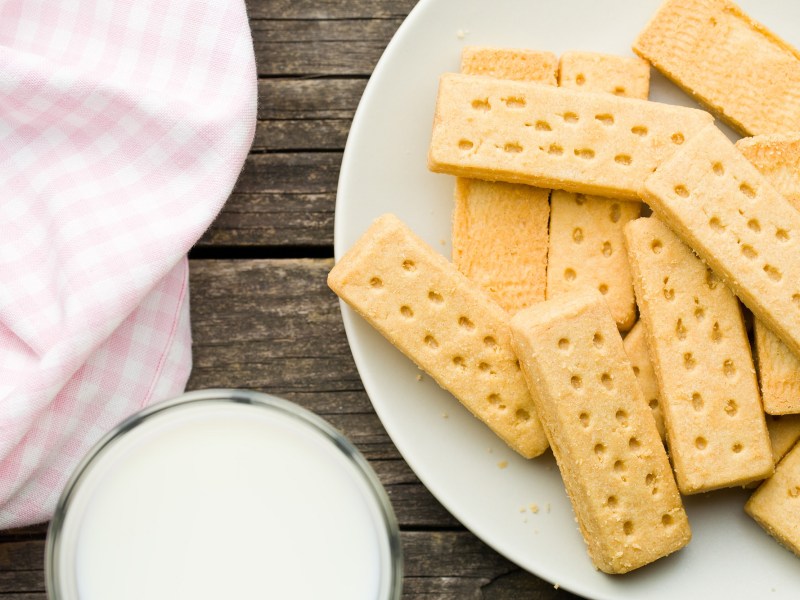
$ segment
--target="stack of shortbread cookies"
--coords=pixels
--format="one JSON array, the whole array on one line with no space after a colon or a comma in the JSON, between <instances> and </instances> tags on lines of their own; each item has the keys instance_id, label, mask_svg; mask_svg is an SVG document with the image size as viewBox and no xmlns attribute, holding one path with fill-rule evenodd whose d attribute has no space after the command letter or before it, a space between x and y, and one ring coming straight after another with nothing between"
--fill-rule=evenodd
<instances>
[{"instance_id":1,"label":"stack of shortbread cookies","mask_svg":"<svg viewBox=\"0 0 800 600\"><path fill-rule=\"evenodd\" d=\"M392 214L380 217L329 273L329 286L344 300L523 457L533 458L552 448L593 564L606 573L625 573L682 548L692 537L680 496L728 487L758 485L744 509L781 543L800 555L800 176L800 54L727 0L667 0L632 45L639 58L571 51L558 58L547 51L477 47L465 48L460 72L441 76L428 160L430 170L455 176L451 262L429 247ZM654 66L711 111L648 102L650 65ZM715 125L712 113L746 136L734 145ZM746 323L753 314L752 346Z\"/></svg>"}]
</instances>

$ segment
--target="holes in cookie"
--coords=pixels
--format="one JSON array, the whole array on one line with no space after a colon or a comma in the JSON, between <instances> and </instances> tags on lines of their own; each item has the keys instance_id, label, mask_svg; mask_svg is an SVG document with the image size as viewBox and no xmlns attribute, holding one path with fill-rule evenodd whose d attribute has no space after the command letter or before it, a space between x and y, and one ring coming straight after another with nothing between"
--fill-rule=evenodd
<instances>
[{"instance_id":1,"label":"holes in cookie","mask_svg":"<svg viewBox=\"0 0 800 600\"><path fill-rule=\"evenodd\" d=\"M760 223L757 219L750 219L747 224L748 228L754 232L759 234L761 230Z\"/></svg>"},{"instance_id":2,"label":"holes in cookie","mask_svg":"<svg viewBox=\"0 0 800 600\"><path fill-rule=\"evenodd\" d=\"M584 240L584 236L583 232L581 228L575 228L572 234L572 238L575 243L580 243Z\"/></svg>"},{"instance_id":3,"label":"holes in cookie","mask_svg":"<svg viewBox=\"0 0 800 600\"><path fill-rule=\"evenodd\" d=\"M620 220L621 216L621 206L617 203L613 203L610 208L610 218L612 223L616 223Z\"/></svg>"},{"instance_id":4,"label":"holes in cookie","mask_svg":"<svg viewBox=\"0 0 800 600\"><path fill-rule=\"evenodd\" d=\"M483 341L485 346L491 349L495 350L499 347L495 338L491 336L486 336Z\"/></svg>"},{"instance_id":5,"label":"holes in cookie","mask_svg":"<svg viewBox=\"0 0 800 600\"><path fill-rule=\"evenodd\" d=\"M613 469L615 473L620 474L625 472L626 468L625 462L622 460L616 460L613 466Z\"/></svg>"},{"instance_id":6,"label":"holes in cookie","mask_svg":"<svg viewBox=\"0 0 800 600\"><path fill-rule=\"evenodd\" d=\"M613 90L613 94L616 95L621 96L625 94L627 89L621 86L616 86Z\"/></svg>"},{"instance_id":7,"label":"holes in cookie","mask_svg":"<svg viewBox=\"0 0 800 600\"><path fill-rule=\"evenodd\" d=\"M687 330L683 323L682 319L680 317L677 322L675 331L676 333L676 337L680 340L685 340L687 335Z\"/></svg>"},{"instance_id":8,"label":"holes in cookie","mask_svg":"<svg viewBox=\"0 0 800 600\"><path fill-rule=\"evenodd\" d=\"M694 410L700 412L704 406L704 402L700 393L694 392L692 395L691 400L692 406Z\"/></svg>"},{"instance_id":9,"label":"holes in cookie","mask_svg":"<svg viewBox=\"0 0 800 600\"><path fill-rule=\"evenodd\" d=\"M472 141L465 139L461 139L458 144L458 148L463 151L467 151L473 149L474 145Z\"/></svg>"},{"instance_id":10,"label":"holes in cookie","mask_svg":"<svg viewBox=\"0 0 800 600\"><path fill-rule=\"evenodd\" d=\"M640 370L638 366L634 365L632 367L635 377L639 377L640 373Z\"/></svg>"},{"instance_id":11,"label":"holes in cookie","mask_svg":"<svg viewBox=\"0 0 800 600\"><path fill-rule=\"evenodd\" d=\"M616 155L614 159L616 163L624 166L628 166L632 163L632 159L630 155L624 154L619 154L621 155Z\"/></svg>"},{"instance_id":12,"label":"holes in cookie","mask_svg":"<svg viewBox=\"0 0 800 600\"><path fill-rule=\"evenodd\" d=\"M471 103L472 108L476 110L483 111L488 111L492 108L487 98L483 99L473 99Z\"/></svg>"},{"instance_id":13,"label":"holes in cookie","mask_svg":"<svg viewBox=\"0 0 800 600\"><path fill-rule=\"evenodd\" d=\"M733 452L739 454L737 453L741 453L743 449L743 445L738 442L733 444L732 449Z\"/></svg>"},{"instance_id":14,"label":"holes in cookie","mask_svg":"<svg viewBox=\"0 0 800 600\"><path fill-rule=\"evenodd\" d=\"M548 149L548 154L552 155L556 155L559 156L563 154L563 149L560 145L556 144L551 144Z\"/></svg>"},{"instance_id":15,"label":"holes in cookie","mask_svg":"<svg viewBox=\"0 0 800 600\"><path fill-rule=\"evenodd\" d=\"M741 247L741 251L744 256L749 259L753 259L757 258L758 254L756 250L751 246L746 244Z\"/></svg>"},{"instance_id":16,"label":"holes in cookie","mask_svg":"<svg viewBox=\"0 0 800 600\"><path fill-rule=\"evenodd\" d=\"M714 216L709 221L709 225L711 229L718 233L722 233L725 228L718 217Z\"/></svg>"},{"instance_id":17,"label":"holes in cookie","mask_svg":"<svg viewBox=\"0 0 800 600\"><path fill-rule=\"evenodd\" d=\"M645 483L647 486L651 486L655 483L656 479L656 476L652 473L648 473L645 478Z\"/></svg>"},{"instance_id":18,"label":"holes in cookie","mask_svg":"<svg viewBox=\"0 0 800 600\"><path fill-rule=\"evenodd\" d=\"M569 268L564 271L564 279L567 281L574 281L576 277L576 273L573 269Z\"/></svg>"},{"instance_id":19,"label":"holes in cookie","mask_svg":"<svg viewBox=\"0 0 800 600\"><path fill-rule=\"evenodd\" d=\"M611 390L613 387L613 379L610 374L604 372L601 376L601 382L606 389Z\"/></svg>"},{"instance_id":20,"label":"holes in cookie","mask_svg":"<svg viewBox=\"0 0 800 600\"><path fill-rule=\"evenodd\" d=\"M515 416L518 421L528 421L530 418L530 414L527 410L523 409L517 409Z\"/></svg>"},{"instance_id":21,"label":"holes in cookie","mask_svg":"<svg viewBox=\"0 0 800 600\"><path fill-rule=\"evenodd\" d=\"M490 372L491 367L488 363L484 362L480 362L478 366L478 368L481 372L486 373Z\"/></svg>"},{"instance_id":22,"label":"holes in cookie","mask_svg":"<svg viewBox=\"0 0 800 600\"><path fill-rule=\"evenodd\" d=\"M496 393L492 393L487 396L487 400L490 405L497 405L500 401L500 395Z\"/></svg>"},{"instance_id":23,"label":"holes in cookie","mask_svg":"<svg viewBox=\"0 0 800 600\"><path fill-rule=\"evenodd\" d=\"M674 525L674 518L669 514L664 513L662 516L661 522L664 527L670 527Z\"/></svg>"},{"instance_id":24,"label":"holes in cookie","mask_svg":"<svg viewBox=\"0 0 800 600\"><path fill-rule=\"evenodd\" d=\"M580 73L576 76L575 81L575 83L579 86L581 86L585 84L586 79L584 74Z\"/></svg>"},{"instance_id":25,"label":"holes in cookie","mask_svg":"<svg viewBox=\"0 0 800 600\"><path fill-rule=\"evenodd\" d=\"M414 261L409 259L403 261L402 266L403 269L408 272L412 272L416 271L416 265Z\"/></svg>"},{"instance_id":26,"label":"holes in cookie","mask_svg":"<svg viewBox=\"0 0 800 600\"><path fill-rule=\"evenodd\" d=\"M573 375L570 380L570 382L573 388L577 390L581 389L583 384L582 383L582 379L581 377L577 375Z\"/></svg>"},{"instance_id":27,"label":"holes in cookie","mask_svg":"<svg viewBox=\"0 0 800 600\"><path fill-rule=\"evenodd\" d=\"M782 274L780 270L772 265L766 264L763 268L764 272L768 275L771 280L778 282L782 279Z\"/></svg>"},{"instance_id":28,"label":"holes in cookie","mask_svg":"<svg viewBox=\"0 0 800 600\"><path fill-rule=\"evenodd\" d=\"M458 321L459 326L467 330L473 330L475 327L474 323L466 316L461 316Z\"/></svg>"},{"instance_id":29,"label":"holes in cookie","mask_svg":"<svg viewBox=\"0 0 800 600\"><path fill-rule=\"evenodd\" d=\"M603 336L600 332L596 332L593 337L593 343L595 347L599 348L603 346L604 340Z\"/></svg>"},{"instance_id":30,"label":"holes in cookie","mask_svg":"<svg viewBox=\"0 0 800 600\"><path fill-rule=\"evenodd\" d=\"M602 460L605 454L606 450L606 446L602 443L599 443L594 446L594 452L598 458Z\"/></svg>"},{"instance_id":31,"label":"holes in cookie","mask_svg":"<svg viewBox=\"0 0 800 600\"><path fill-rule=\"evenodd\" d=\"M652 410L657 410L659 406L659 403L657 398L653 398L649 400L648 405Z\"/></svg>"},{"instance_id":32,"label":"holes in cookie","mask_svg":"<svg viewBox=\"0 0 800 600\"><path fill-rule=\"evenodd\" d=\"M718 343L722 340L723 336L719 322L715 322L712 327L711 336L712 342Z\"/></svg>"},{"instance_id":33,"label":"holes in cookie","mask_svg":"<svg viewBox=\"0 0 800 600\"><path fill-rule=\"evenodd\" d=\"M681 197L685 198L689 196L689 192L685 185L675 185L674 190L675 194Z\"/></svg>"},{"instance_id":34,"label":"holes in cookie","mask_svg":"<svg viewBox=\"0 0 800 600\"><path fill-rule=\"evenodd\" d=\"M412 318L414 314L412 309L408 306L404 305L400 307L400 314L406 318Z\"/></svg>"},{"instance_id":35,"label":"holes in cookie","mask_svg":"<svg viewBox=\"0 0 800 600\"><path fill-rule=\"evenodd\" d=\"M680 132L676 132L671 136L671 140L674 144L679 145L683 144L685 140L685 139L684 135Z\"/></svg>"},{"instance_id":36,"label":"holes in cookie","mask_svg":"<svg viewBox=\"0 0 800 600\"><path fill-rule=\"evenodd\" d=\"M700 436L695 439L695 447L699 450L704 450L707 446L707 441L705 437Z\"/></svg>"},{"instance_id":37,"label":"holes in cookie","mask_svg":"<svg viewBox=\"0 0 800 600\"><path fill-rule=\"evenodd\" d=\"M602 246L602 252L603 256L608 257L610 257L613 253L613 249L612 245L609 241L605 241Z\"/></svg>"},{"instance_id":38,"label":"holes in cookie","mask_svg":"<svg viewBox=\"0 0 800 600\"><path fill-rule=\"evenodd\" d=\"M793 303L796 307L800 307L800 294L794 293L791 298Z\"/></svg>"},{"instance_id":39,"label":"holes in cookie","mask_svg":"<svg viewBox=\"0 0 800 600\"><path fill-rule=\"evenodd\" d=\"M590 418L589 414L585 412L581 412L579 416L579 421L584 428L588 428L590 423Z\"/></svg>"},{"instance_id":40,"label":"holes in cookie","mask_svg":"<svg viewBox=\"0 0 800 600\"><path fill-rule=\"evenodd\" d=\"M711 269L707 269L706 274L706 284L710 290L714 290L718 286L719 280L715 273Z\"/></svg>"},{"instance_id":41,"label":"holes in cookie","mask_svg":"<svg viewBox=\"0 0 800 600\"><path fill-rule=\"evenodd\" d=\"M513 109L518 109L526 107L526 102L525 98L521 97L512 96L512 97L505 98L503 99L507 107Z\"/></svg>"},{"instance_id":42,"label":"holes in cookie","mask_svg":"<svg viewBox=\"0 0 800 600\"><path fill-rule=\"evenodd\" d=\"M439 345L437 340L431 335L426 335L423 341L426 345L427 346L432 349L438 349Z\"/></svg>"},{"instance_id":43,"label":"holes in cookie","mask_svg":"<svg viewBox=\"0 0 800 600\"><path fill-rule=\"evenodd\" d=\"M704 309L701 307L699 307L695 309L694 313L695 319L699 322L703 320L705 315Z\"/></svg>"},{"instance_id":44,"label":"holes in cookie","mask_svg":"<svg viewBox=\"0 0 800 600\"><path fill-rule=\"evenodd\" d=\"M585 204L587 200L585 195L581 194L576 194L575 197L575 203L577 206L581 206Z\"/></svg>"},{"instance_id":45,"label":"holes in cookie","mask_svg":"<svg viewBox=\"0 0 800 600\"><path fill-rule=\"evenodd\" d=\"M569 349L570 343L568 338L560 338L558 342L558 348L563 351L567 351Z\"/></svg>"},{"instance_id":46,"label":"holes in cookie","mask_svg":"<svg viewBox=\"0 0 800 600\"><path fill-rule=\"evenodd\" d=\"M567 123L574 124L578 122L579 118L577 114L573 112L566 112L563 116L564 121Z\"/></svg>"},{"instance_id":47,"label":"holes in cookie","mask_svg":"<svg viewBox=\"0 0 800 600\"><path fill-rule=\"evenodd\" d=\"M750 199L754 199L756 195L755 191L748 183L743 183L739 185L739 189L744 195Z\"/></svg>"},{"instance_id":48,"label":"holes in cookie","mask_svg":"<svg viewBox=\"0 0 800 600\"><path fill-rule=\"evenodd\" d=\"M463 356L454 356L452 359L453 366L463 370L467 369L466 368L466 362Z\"/></svg>"},{"instance_id":49,"label":"holes in cookie","mask_svg":"<svg viewBox=\"0 0 800 600\"><path fill-rule=\"evenodd\" d=\"M609 290L608 285L604 283L601 283L598 287L598 291L603 295L607 294Z\"/></svg>"},{"instance_id":50,"label":"holes in cookie","mask_svg":"<svg viewBox=\"0 0 800 600\"><path fill-rule=\"evenodd\" d=\"M523 147L517 142L507 142L503 148L504 152L514 154L523 152Z\"/></svg>"},{"instance_id":51,"label":"holes in cookie","mask_svg":"<svg viewBox=\"0 0 800 600\"><path fill-rule=\"evenodd\" d=\"M654 254L658 254L662 252L663 248L663 243L659 240L654 240L651 244L651 249Z\"/></svg>"},{"instance_id":52,"label":"holes in cookie","mask_svg":"<svg viewBox=\"0 0 800 600\"><path fill-rule=\"evenodd\" d=\"M725 169L723 165L719 162L715 162L712 166L712 170L715 175L720 176L724 175L725 171Z\"/></svg>"},{"instance_id":53,"label":"holes in cookie","mask_svg":"<svg viewBox=\"0 0 800 600\"><path fill-rule=\"evenodd\" d=\"M628 427L628 413L624 409L620 409L615 412L615 417L619 424L623 427Z\"/></svg>"},{"instance_id":54,"label":"holes in cookie","mask_svg":"<svg viewBox=\"0 0 800 600\"><path fill-rule=\"evenodd\" d=\"M789 497L793 498L797 498L800 497L800 486L795 486L787 489L787 493Z\"/></svg>"},{"instance_id":55,"label":"holes in cookie","mask_svg":"<svg viewBox=\"0 0 800 600\"><path fill-rule=\"evenodd\" d=\"M442 295L435 291L429 291L428 296L429 301L430 301L435 304L441 304L444 300Z\"/></svg>"},{"instance_id":56,"label":"holes in cookie","mask_svg":"<svg viewBox=\"0 0 800 600\"><path fill-rule=\"evenodd\" d=\"M377 277L372 277L369 282L370 287L374 289L379 289L383 287L383 282L381 278Z\"/></svg>"},{"instance_id":57,"label":"holes in cookie","mask_svg":"<svg viewBox=\"0 0 800 600\"><path fill-rule=\"evenodd\" d=\"M696 367L697 363L695 358L694 358L692 353L688 352L683 355L683 365L686 370L692 370Z\"/></svg>"},{"instance_id":58,"label":"holes in cookie","mask_svg":"<svg viewBox=\"0 0 800 600\"><path fill-rule=\"evenodd\" d=\"M648 133L648 128L644 126L638 125L631 128L631 132L635 135L642 137L645 137Z\"/></svg>"},{"instance_id":59,"label":"holes in cookie","mask_svg":"<svg viewBox=\"0 0 800 600\"><path fill-rule=\"evenodd\" d=\"M732 417L736 415L738 411L738 404L734 399L730 399L726 404L724 410L727 415Z\"/></svg>"},{"instance_id":60,"label":"holes in cookie","mask_svg":"<svg viewBox=\"0 0 800 600\"><path fill-rule=\"evenodd\" d=\"M663 294L666 300L670 301L674 300L674 289L670 288L669 289L665 288L664 287Z\"/></svg>"},{"instance_id":61,"label":"holes in cookie","mask_svg":"<svg viewBox=\"0 0 800 600\"><path fill-rule=\"evenodd\" d=\"M777 230L775 235L777 240L784 243L789 241L790 237L788 231L780 228Z\"/></svg>"},{"instance_id":62,"label":"holes in cookie","mask_svg":"<svg viewBox=\"0 0 800 600\"><path fill-rule=\"evenodd\" d=\"M538 120L535 125L535 129L539 131L551 131L552 129L550 125L547 121L542 120Z\"/></svg>"},{"instance_id":63,"label":"holes in cookie","mask_svg":"<svg viewBox=\"0 0 800 600\"><path fill-rule=\"evenodd\" d=\"M635 437L631 437L629 440L629 449L634 452L636 452L641 448L641 444L639 440Z\"/></svg>"},{"instance_id":64,"label":"holes in cookie","mask_svg":"<svg viewBox=\"0 0 800 600\"><path fill-rule=\"evenodd\" d=\"M723 372L725 376L729 378L733 378L736 374L736 367L731 359L726 359L723 363Z\"/></svg>"},{"instance_id":65,"label":"holes in cookie","mask_svg":"<svg viewBox=\"0 0 800 600\"><path fill-rule=\"evenodd\" d=\"M574 151L575 156L585 160L590 160L595 157L595 153L593 149L587 148L579 148L581 149L576 148Z\"/></svg>"},{"instance_id":66,"label":"holes in cookie","mask_svg":"<svg viewBox=\"0 0 800 600\"><path fill-rule=\"evenodd\" d=\"M603 114L599 114L595 116L595 119L605 126L612 126L614 123L614 117L610 114L605 113Z\"/></svg>"}]
</instances>

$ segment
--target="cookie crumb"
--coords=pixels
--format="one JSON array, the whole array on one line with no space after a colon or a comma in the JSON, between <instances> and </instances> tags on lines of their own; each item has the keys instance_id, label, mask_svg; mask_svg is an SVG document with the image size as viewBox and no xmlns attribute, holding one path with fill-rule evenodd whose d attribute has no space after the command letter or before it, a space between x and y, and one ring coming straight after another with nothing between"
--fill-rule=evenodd
<instances>
[{"instance_id":1,"label":"cookie crumb","mask_svg":"<svg viewBox=\"0 0 800 600\"><path fill-rule=\"evenodd\" d=\"M497 463L498 468L503 469L507 468L508 464L508 461L504 460L501 461Z\"/></svg>"},{"instance_id":2,"label":"cookie crumb","mask_svg":"<svg viewBox=\"0 0 800 600\"><path fill-rule=\"evenodd\" d=\"M530 511L535 514L536 514L539 512L539 508L538 504L534 503L533 503L531 504L530 505Z\"/></svg>"}]
</instances>

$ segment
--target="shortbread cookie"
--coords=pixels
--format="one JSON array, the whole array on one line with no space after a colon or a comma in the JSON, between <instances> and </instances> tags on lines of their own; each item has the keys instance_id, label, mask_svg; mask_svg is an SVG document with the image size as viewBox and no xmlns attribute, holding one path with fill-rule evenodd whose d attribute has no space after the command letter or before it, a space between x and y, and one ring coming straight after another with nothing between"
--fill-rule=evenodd
<instances>
[{"instance_id":1,"label":"shortbread cookie","mask_svg":"<svg viewBox=\"0 0 800 600\"><path fill-rule=\"evenodd\" d=\"M669 228L655 218L642 218L628 224L625 231L636 295L659 388L669 448L679 488L686 495L729 486L743 485L770 475L773 468L772 453L760 400L749 344L737 299Z\"/></svg>"},{"instance_id":2,"label":"shortbread cookie","mask_svg":"<svg viewBox=\"0 0 800 600\"><path fill-rule=\"evenodd\" d=\"M685 143L678 153L664 163L646 180L642 193L645 201L732 289L751 311L796 354L800 354L800 213L792 207L736 149L724 134L714 126L710 126Z\"/></svg>"},{"instance_id":3,"label":"shortbread cookie","mask_svg":"<svg viewBox=\"0 0 800 600\"><path fill-rule=\"evenodd\" d=\"M551 52L522 49L479 46L467 46L462 50L460 71L464 74L481 75L502 79L525 81L534 81L551 85L556 85L558 62L556 55Z\"/></svg>"},{"instance_id":4,"label":"shortbread cookie","mask_svg":"<svg viewBox=\"0 0 800 600\"><path fill-rule=\"evenodd\" d=\"M631 364L638 383L645 400L652 412L660 437L665 441L665 432L663 416L660 401L660 394L656 377L649 355L644 327L639 320L630 330L624 338L623 343L624 349Z\"/></svg>"},{"instance_id":5,"label":"shortbread cookie","mask_svg":"<svg viewBox=\"0 0 800 600\"><path fill-rule=\"evenodd\" d=\"M431 170L455 175L531 185L616 198L637 199L644 179L661 162L713 120L710 114L699 110L604 94L591 94L532 83L501 80L478 76L444 74L440 82L428 161Z\"/></svg>"},{"instance_id":6,"label":"shortbread cookie","mask_svg":"<svg viewBox=\"0 0 800 600\"><path fill-rule=\"evenodd\" d=\"M647 99L649 94L650 74L650 67L647 62L637 57L628 57L591 52L571 51L561 55L559 62L559 70L558 83L560 87L571 88L587 92L604 92L626 97Z\"/></svg>"},{"instance_id":7,"label":"shortbread cookie","mask_svg":"<svg viewBox=\"0 0 800 600\"><path fill-rule=\"evenodd\" d=\"M592 287L602 293L620 330L627 331L634 323L636 316L636 308L628 261L624 248L623 228L626 223L640 216L641 203L618 201L555 190L551 195L550 235L547 274L547 299L551 299L583 287Z\"/></svg>"},{"instance_id":8,"label":"shortbread cookie","mask_svg":"<svg viewBox=\"0 0 800 600\"><path fill-rule=\"evenodd\" d=\"M800 211L800 132L761 135L740 139L734 146L759 170L778 192L782 194L796 209Z\"/></svg>"},{"instance_id":9,"label":"shortbread cookie","mask_svg":"<svg viewBox=\"0 0 800 600\"><path fill-rule=\"evenodd\" d=\"M747 16L734 4L726 0L667 0L635 41L632 49L672 80L742 133L751 135L800 130L800 55L796 49Z\"/></svg>"},{"instance_id":10,"label":"shortbread cookie","mask_svg":"<svg viewBox=\"0 0 800 600\"><path fill-rule=\"evenodd\" d=\"M549 190L525 185L483 181L458 177L456 181L452 230L452 258L457 268L471 279L477 282L507 311L513 313L545 298L549 215ZM555 85L557 61L554 53L469 46L462 51L462 72L508 79L523 80Z\"/></svg>"},{"instance_id":11,"label":"shortbread cookie","mask_svg":"<svg viewBox=\"0 0 800 600\"><path fill-rule=\"evenodd\" d=\"M754 324L755 351L764 408L767 413L776 414L800 413L800 360L757 318ZM795 208L800 210L800 133L757 136L741 139L736 143L736 147Z\"/></svg>"},{"instance_id":12,"label":"shortbread cookie","mask_svg":"<svg viewBox=\"0 0 800 600\"><path fill-rule=\"evenodd\" d=\"M753 494L745 505L745 511L752 517L772 536L781 544L800 556L800 521L797 516L800 511L800 444L796 444L776 467L775 474L762 484Z\"/></svg>"},{"instance_id":13,"label":"shortbread cookie","mask_svg":"<svg viewBox=\"0 0 800 600\"><path fill-rule=\"evenodd\" d=\"M601 295L595 291L588 291L541 303L517 314L512 320L513 344L522 364L590 555L597 568L608 573L626 573L683 547L690 540L690 529L663 445L624 351L620 335Z\"/></svg>"},{"instance_id":14,"label":"shortbread cookie","mask_svg":"<svg viewBox=\"0 0 800 600\"><path fill-rule=\"evenodd\" d=\"M453 215L452 246L453 262L459 270L482 287L501 306L511 314L545 298L548 240L548 225L550 210L548 201L549 191L527 185L485 181L460 177L456 179L455 203Z\"/></svg>"},{"instance_id":15,"label":"shortbread cookie","mask_svg":"<svg viewBox=\"0 0 800 600\"><path fill-rule=\"evenodd\" d=\"M551 196L551 206L547 285L547 299L552 298L581 286L594 287L602 293L620 330L625 332L632 326L636 316L636 308L627 257L623 249L623 228L626 223L640 215L641 202L622 202L612 199L554 191ZM649 86L649 65L641 59L585 52L570 52L563 55L560 61L559 82L561 86L589 92L603 92L632 97L647 98Z\"/></svg>"},{"instance_id":16,"label":"shortbread cookie","mask_svg":"<svg viewBox=\"0 0 800 600\"><path fill-rule=\"evenodd\" d=\"M772 447L773 457L774 462L777 463L800 439L800 414L778 416L766 415L766 421Z\"/></svg>"},{"instance_id":17,"label":"shortbread cookie","mask_svg":"<svg viewBox=\"0 0 800 600\"><path fill-rule=\"evenodd\" d=\"M328 275L328 283L333 291L444 388L449 391L511 447L525 457L536 457L547 449L547 442L511 344L507 313L497 305L473 282L457 271L453 265L419 238L394 215L383 215L369 229L337 263Z\"/></svg>"}]
</instances>

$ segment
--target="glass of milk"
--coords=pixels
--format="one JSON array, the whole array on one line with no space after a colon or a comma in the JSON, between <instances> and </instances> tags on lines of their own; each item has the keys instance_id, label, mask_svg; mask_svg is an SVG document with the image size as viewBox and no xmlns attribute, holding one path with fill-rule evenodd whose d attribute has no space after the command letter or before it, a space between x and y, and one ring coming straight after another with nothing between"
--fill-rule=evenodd
<instances>
[{"instance_id":1,"label":"glass of milk","mask_svg":"<svg viewBox=\"0 0 800 600\"><path fill-rule=\"evenodd\" d=\"M189 393L170 401L153 406L127 419L100 441L79 466L64 490L49 528L46 550L46 585L50 600L198 600L301 599L384 600L400 598L402 583L402 557L397 523L387 496L372 469L352 444L324 420L288 401L259 393L235 390L210 390Z\"/></svg>"}]
</instances>

